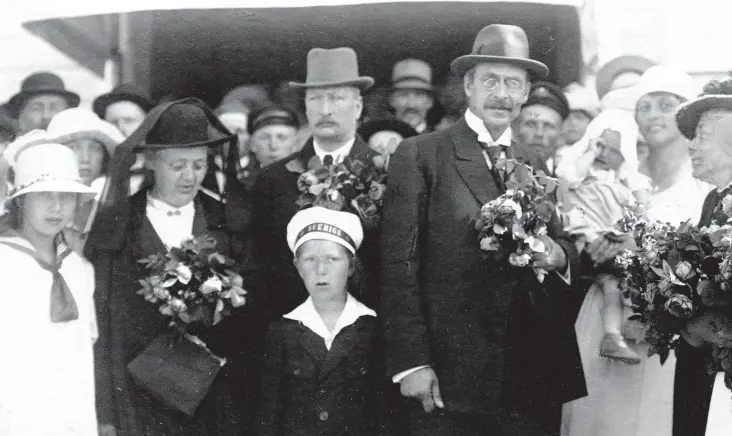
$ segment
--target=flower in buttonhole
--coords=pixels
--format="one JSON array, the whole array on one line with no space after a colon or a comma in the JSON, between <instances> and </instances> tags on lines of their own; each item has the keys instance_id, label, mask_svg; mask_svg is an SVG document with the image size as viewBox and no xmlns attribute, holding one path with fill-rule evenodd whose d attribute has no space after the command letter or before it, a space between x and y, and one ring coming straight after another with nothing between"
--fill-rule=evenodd
<instances>
[{"instance_id":1,"label":"flower in buttonhole","mask_svg":"<svg viewBox=\"0 0 732 436\"><path fill-rule=\"evenodd\" d=\"M666 301L665 305L665 309L672 315L678 318L682 319L686 319L690 318L693 314L694 306L692 301L686 296L682 294L674 294Z\"/></svg>"},{"instance_id":2,"label":"flower in buttonhole","mask_svg":"<svg viewBox=\"0 0 732 436\"><path fill-rule=\"evenodd\" d=\"M498 239L494 236L490 236L481 238L480 245L481 250L486 251L499 251L500 245Z\"/></svg>"},{"instance_id":3,"label":"flower in buttonhole","mask_svg":"<svg viewBox=\"0 0 732 436\"><path fill-rule=\"evenodd\" d=\"M222 289L223 283L221 279L216 275L214 275L206 280L201 286L201 293L205 295L211 294L212 292L220 293Z\"/></svg>"},{"instance_id":4,"label":"flower in buttonhole","mask_svg":"<svg viewBox=\"0 0 732 436\"><path fill-rule=\"evenodd\" d=\"M179 263L175 269L175 273L177 276L179 281L183 284L188 284L192 277L192 273L189 267L183 264L184 263Z\"/></svg>"},{"instance_id":5,"label":"flower in buttonhole","mask_svg":"<svg viewBox=\"0 0 732 436\"><path fill-rule=\"evenodd\" d=\"M509 262L512 266L522 267L528 266L531 260L531 256L526 253L523 254L511 253L509 257Z\"/></svg>"},{"instance_id":6,"label":"flower in buttonhole","mask_svg":"<svg viewBox=\"0 0 732 436\"><path fill-rule=\"evenodd\" d=\"M685 261L680 261L677 265L675 269L675 273L677 277L681 280L686 280L694 276L695 273L692 266L689 262Z\"/></svg>"}]
</instances>

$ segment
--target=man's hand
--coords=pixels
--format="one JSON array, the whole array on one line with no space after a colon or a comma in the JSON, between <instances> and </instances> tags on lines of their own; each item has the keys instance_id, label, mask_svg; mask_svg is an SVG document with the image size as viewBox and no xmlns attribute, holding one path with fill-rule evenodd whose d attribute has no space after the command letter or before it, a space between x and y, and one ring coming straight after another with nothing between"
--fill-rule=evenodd
<instances>
[{"instance_id":1,"label":"man's hand","mask_svg":"<svg viewBox=\"0 0 732 436\"><path fill-rule=\"evenodd\" d=\"M414 398L418 400L422 403L424 410L428 413L433 411L435 407L444 408L444 404L441 397L438 381L436 374L432 368L427 367L416 371L403 378L400 382L400 386L401 394L405 397Z\"/></svg>"},{"instance_id":2,"label":"man's hand","mask_svg":"<svg viewBox=\"0 0 732 436\"><path fill-rule=\"evenodd\" d=\"M540 268L549 271L564 271L567 267L567 260L566 255L562 247L547 235L541 235L537 237L545 246L545 251L542 253L535 253L533 256L533 261L532 266L535 268Z\"/></svg>"},{"instance_id":3,"label":"man's hand","mask_svg":"<svg viewBox=\"0 0 732 436\"><path fill-rule=\"evenodd\" d=\"M619 254L627 249L632 250L636 249L635 242L630 238L610 237L613 235L605 235L604 237L598 238L587 246L585 249L593 261L596 266L606 262L612 259Z\"/></svg>"}]
</instances>

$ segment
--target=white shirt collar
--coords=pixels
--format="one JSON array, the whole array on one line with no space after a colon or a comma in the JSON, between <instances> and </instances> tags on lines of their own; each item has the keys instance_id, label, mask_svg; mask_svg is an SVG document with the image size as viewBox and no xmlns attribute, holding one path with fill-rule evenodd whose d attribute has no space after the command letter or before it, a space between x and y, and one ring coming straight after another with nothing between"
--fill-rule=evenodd
<instances>
[{"instance_id":1,"label":"white shirt collar","mask_svg":"<svg viewBox=\"0 0 732 436\"><path fill-rule=\"evenodd\" d=\"M491 145L511 146L512 136L512 130L510 126L508 126L498 139L494 140L481 119L468 108L465 113L465 118L468 125L478 136L478 141Z\"/></svg>"},{"instance_id":2,"label":"white shirt collar","mask_svg":"<svg viewBox=\"0 0 732 436\"><path fill-rule=\"evenodd\" d=\"M355 323L357 319L363 316L372 316L376 317L376 313L348 293L345 306L338 319L332 332L327 327L315 308L312 298L309 297L305 302L283 317L301 322L306 327L324 339L326 348L330 350L332 344L338 333L346 327Z\"/></svg>"},{"instance_id":3,"label":"white shirt collar","mask_svg":"<svg viewBox=\"0 0 732 436\"><path fill-rule=\"evenodd\" d=\"M325 156L329 155L333 156L333 162L336 164L341 163L345 157L349 155L355 143L356 136L337 149L331 152L328 152L322 149L315 139L313 137L313 145L315 153L322 162Z\"/></svg>"},{"instance_id":4,"label":"white shirt collar","mask_svg":"<svg viewBox=\"0 0 732 436\"><path fill-rule=\"evenodd\" d=\"M146 215L160 239L169 248L179 246L183 240L191 237L195 212L194 200L180 208L176 208L168 204L163 201L150 196L148 192L147 198Z\"/></svg>"}]
</instances>

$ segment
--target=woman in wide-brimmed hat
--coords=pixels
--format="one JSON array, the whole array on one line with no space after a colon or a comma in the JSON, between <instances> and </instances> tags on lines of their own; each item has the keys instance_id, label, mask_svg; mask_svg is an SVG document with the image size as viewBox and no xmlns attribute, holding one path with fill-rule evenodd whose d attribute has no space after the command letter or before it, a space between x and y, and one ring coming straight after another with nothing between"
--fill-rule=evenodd
<instances>
[{"instance_id":1,"label":"woman in wide-brimmed hat","mask_svg":"<svg viewBox=\"0 0 732 436\"><path fill-rule=\"evenodd\" d=\"M100 421L115 427L118 435L133 436L162 435L175 436L238 435L246 432L247 420L241 415L251 408L242 403L249 398L247 388L241 384L242 373L250 360L244 351L250 344L247 338L256 336L258 328L245 326L240 319L229 318L208 330L202 338L212 352L228 361L195 400L200 401L193 417L172 406L178 400L173 390L166 398L155 398L148 386L133 377L128 365L161 336L169 332L168 322L153 304L136 294L140 280L149 274L137 260L156 254L164 254L191 236L208 235L216 240L216 251L229 256L232 241L227 210L230 205L201 191L201 182L212 168L208 166L210 150L227 142L234 151L236 137L230 134L206 105L198 99L189 98L159 105L150 112L141 126L116 149L110 163L109 177L103 193L103 201L85 248L88 257L94 261L97 277L97 290L99 297L100 340L97 351L98 397ZM146 165L153 173L153 185L130 196L129 168L138 152L144 153ZM179 375L173 387L189 392L191 384ZM214 137L210 135L211 130L219 133Z\"/></svg>"},{"instance_id":2,"label":"woman in wide-brimmed hat","mask_svg":"<svg viewBox=\"0 0 732 436\"><path fill-rule=\"evenodd\" d=\"M4 333L2 357L0 365L0 435L32 435L97 436L97 423L95 411L93 342L98 335L93 301L94 272L90 263L68 247L63 237L63 230L74 217L75 207L93 196L93 191L80 181L75 156L66 146L54 142L42 131L34 131L14 141L4 153L15 171L15 189L6 201L0 234L0 272L3 284L0 293L3 303L0 316L0 327Z\"/></svg>"}]
</instances>

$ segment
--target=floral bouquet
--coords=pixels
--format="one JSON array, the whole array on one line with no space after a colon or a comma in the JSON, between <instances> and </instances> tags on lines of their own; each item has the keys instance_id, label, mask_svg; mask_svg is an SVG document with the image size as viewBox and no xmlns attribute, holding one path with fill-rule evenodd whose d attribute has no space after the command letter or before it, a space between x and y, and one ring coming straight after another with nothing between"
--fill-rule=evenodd
<instances>
[{"instance_id":1,"label":"floral bouquet","mask_svg":"<svg viewBox=\"0 0 732 436\"><path fill-rule=\"evenodd\" d=\"M371 229L378 227L381 220L381 209L383 205L383 198L386 188L385 182L386 176L386 161L384 156L378 155L371 162L367 162L347 156L340 164L329 166L323 166L318 158L314 157L308 164L309 170L300 175L298 186L301 194L297 202L301 209L313 206L320 206L330 209L355 213L360 217L364 228Z\"/></svg>"},{"instance_id":2,"label":"floral bouquet","mask_svg":"<svg viewBox=\"0 0 732 436\"><path fill-rule=\"evenodd\" d=\"M139 282L142 288L136 292L151 303L158 305L161 314L170 319L171 333L159 336L137 357L128 366L131 377L152 396L163 402L166 406L192 416L213 382L220 368L225 365L226 360L213 354L196 334L205 333L207 329L221 322L232 310L245 305L247 292L244 288L241 276L232 270L233 261L216 251L215 240L206 236L186 240L163 255L153 255L137 261L150 273Z\"/></svg>"},{"instance_id":3,"label":"floral bouquet","mask_svg":"<svg viewBox=\"0 0 732 436\"><path fill-rule=\"evenodd\" d=\"M558 181L539 172L535 173L531 167L509 159L505 165L507 177L506 192L497 198L482 206L476 225L481 250L487 256L504 257L507 252L509 264L519 267L531 266L533 254L544 252L546 248L544 244L537 236L547 235L547 226L555 212L555 201L552 195L559 186ZM546 270L535 268L537 279L542 283L547 273Z\"/></svg>"}]
</instances>

